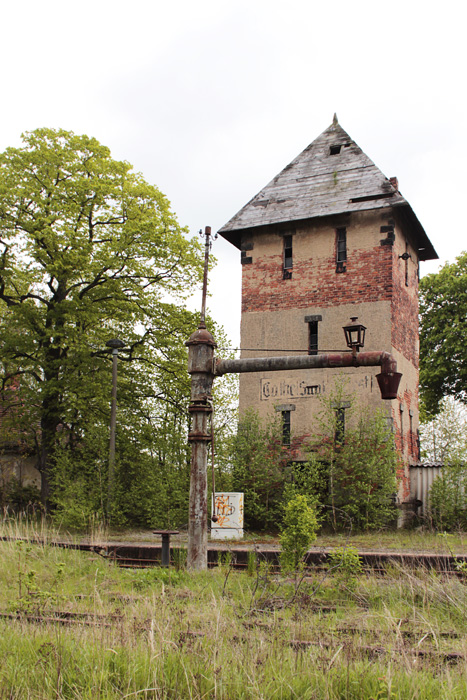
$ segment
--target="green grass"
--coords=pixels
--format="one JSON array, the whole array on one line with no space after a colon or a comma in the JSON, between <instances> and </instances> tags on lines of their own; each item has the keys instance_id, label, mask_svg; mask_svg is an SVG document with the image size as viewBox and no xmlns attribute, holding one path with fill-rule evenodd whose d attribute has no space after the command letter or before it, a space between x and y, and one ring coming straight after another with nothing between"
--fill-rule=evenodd
<instances>
[{"instance_id":1,"label":"green grass","mask_svg":"<svg viewBox=\"0 0 467 700\"><path fill-rule=\"evenodd\" d=\"M413 530L399 529L361 533L352 533L349 537L341 533L321 534L315 542L315 546L335 547L340 546L346 541L360 551L383 550L407 552L432 552L445 555L449 553L443 534L428 530ZM456 554L467 554L467 533L460 532L448 534L449 545L454 549Z\"/></svg>"},{"instance_id":2,"label":"green grass","mask_svg":"<svg viewBox=\"0 0 467 700\"><path fill-rule=\"evenodd\" d=\"M43 544L0 542L0 645L0 699L91 699L135 698L207 700L314 699L454 699L467 697L467 583L460 579L391 567L384 576L358 575L355 585L347 586L345 576L311 572L303 581L277 576L262 567L249 569L252 575L230 571L227 563L215 570L192 575L181 569L120 570L100 556Z\"/></svg>"}]
</instances>

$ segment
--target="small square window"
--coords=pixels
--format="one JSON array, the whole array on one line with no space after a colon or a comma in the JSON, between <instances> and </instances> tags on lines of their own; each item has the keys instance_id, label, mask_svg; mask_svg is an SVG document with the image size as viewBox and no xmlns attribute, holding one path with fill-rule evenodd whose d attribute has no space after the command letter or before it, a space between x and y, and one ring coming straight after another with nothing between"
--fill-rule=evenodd
<instances>
[{"instance_id":1,"label":"small square window","mask_svg":"<svg viewBox=\"0 0 467 700\"><path fill-rule=\"evenodd\" d=\"M333 145L331 146L330 147L330 155L336 155L340 154L342 146L340 145Z\"/></svg>"}]
</instances>

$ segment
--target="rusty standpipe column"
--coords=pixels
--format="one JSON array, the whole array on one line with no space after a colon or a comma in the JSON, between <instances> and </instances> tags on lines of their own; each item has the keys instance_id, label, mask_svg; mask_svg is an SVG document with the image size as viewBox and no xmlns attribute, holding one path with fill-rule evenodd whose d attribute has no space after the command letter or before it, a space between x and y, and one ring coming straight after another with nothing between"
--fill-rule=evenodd
<instances>
[{"instance_id":1,"label":"rusty standpipe column","mask_svg":"<svg viewBox=\"0 0 467 700\"><path fill-rule=\"evenodd\" d=\"M189 408L191 416L191 429L187 438L191 444L191 457L187 567L192 570L203 570L207 568L207 521L208 517L207 500L207 461L209 445L212 438L210 430L212 407L212 388L214 377L214 351L216 344L212 335L206 328L205 319L208 264L210 243L209 238L211 231L210 227L205 227L206 245L202 308L199 326L186 343L189 349L188 371L191 376L191 402Z\"/></svg>"}]
</instances>

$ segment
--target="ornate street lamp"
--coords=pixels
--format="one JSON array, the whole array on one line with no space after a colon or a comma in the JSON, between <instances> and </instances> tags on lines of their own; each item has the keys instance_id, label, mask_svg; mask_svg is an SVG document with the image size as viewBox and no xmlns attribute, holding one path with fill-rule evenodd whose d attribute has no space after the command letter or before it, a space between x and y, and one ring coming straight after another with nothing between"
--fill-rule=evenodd
<instances>
[{"instance_id":1,"label":"ornate street lamp","mask_svg":"<svg viewBox=\"0 0 467 700\"><path fill-rule=\"evenodd\" d=\"M109 459L108 476L107 519L109 523L113 504L114 483L115 471L115 448L116 426L117 390L117 375L118 353L126 344L119 339L111 339L106 342L106 346L112 350L112 389L111 406L110 429Z\"/></svg>"},{"instance_id":2,"label":"ornate street lamp","mask_svg":"<svg viewBox=\"0 0 467 700\"><path fill-rule=\"evenodd\" d=\"M343 327L347 345L355 355L364 345L366 327L359 323L357 323L358 317L351 317L351 322Z\"/></svg>"}]
</instances>

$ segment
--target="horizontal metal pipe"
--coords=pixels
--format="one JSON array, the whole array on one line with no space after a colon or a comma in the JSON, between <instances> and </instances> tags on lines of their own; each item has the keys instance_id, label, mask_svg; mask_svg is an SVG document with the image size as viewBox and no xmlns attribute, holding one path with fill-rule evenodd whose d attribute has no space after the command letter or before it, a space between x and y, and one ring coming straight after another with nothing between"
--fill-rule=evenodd
<instances>
[{"instance_id":1,"label":"horizontal metal pipe","mask_svg":"<svg viewBox=\"0 0 467 700\"><path fill-rule=\"evenodd\" d=\"M371 351L354 354L350 352L332 353L324 353L316 355L268 357L266 358L248 358L232 360L218 360L215 367L215 375L219 376L229 373L259 372L319 368L357 367L362 366L381 366L383 372L397 372L397 364L395 359L390 353L383 351Z\"/></svg>"}]
</instances>

